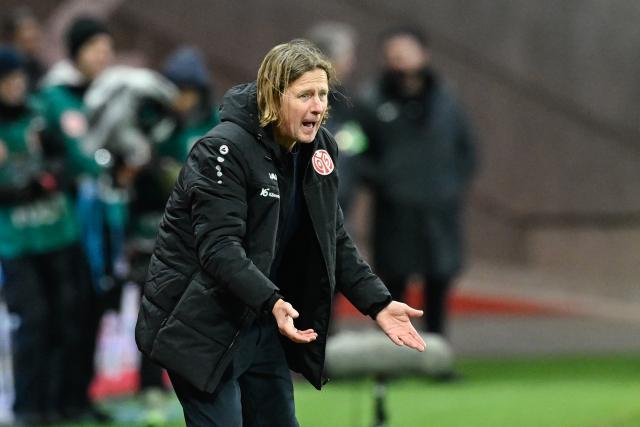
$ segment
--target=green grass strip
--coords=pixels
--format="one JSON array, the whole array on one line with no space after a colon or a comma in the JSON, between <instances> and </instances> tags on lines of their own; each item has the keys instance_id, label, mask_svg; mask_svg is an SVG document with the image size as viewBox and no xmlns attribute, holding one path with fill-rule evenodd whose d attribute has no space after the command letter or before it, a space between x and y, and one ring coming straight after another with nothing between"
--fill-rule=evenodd
<instances>
[{"instance_id":1,"label":"green grass strip","mask_svg":"<svg viewBox=\"0 0 640 427\"><path fill-rule=\"evenodd\" d=\"M424 379L399 379L390 381L387 388L388 427L494 427L498 426L533 427L640 427L640 356L613 356L608 357L570 357L542 359L478 360L461 360L457 366L464 379L451 383L437 383ZM373 420L373 381L330 382L321 393L301 382L296 385L296 401L299 419L303 427L371 427Z\"/></svg>"}]
</instances>

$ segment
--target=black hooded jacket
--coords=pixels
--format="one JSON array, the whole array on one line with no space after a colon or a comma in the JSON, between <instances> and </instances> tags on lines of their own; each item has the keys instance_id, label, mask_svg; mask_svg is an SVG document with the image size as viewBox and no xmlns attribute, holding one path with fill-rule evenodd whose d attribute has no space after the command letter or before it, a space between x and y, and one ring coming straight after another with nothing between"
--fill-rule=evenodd
<instances>
[{"instance_id":1,"label":"black hooded jacket","mask_svg":"<svg viewBox=\"0 0 640 427\"><path fill-rule=\"evenodd\" d=\"M360 256L343 226L343 216L337 201L338 175L330 165L337 163L337 145L326 129L321 128L312 144L313 153L306 167L303 183L303 193L308 217L293 250L286 251L276 284L269 279L277 244L280 207L280 189L291 183L283 164L284 152L264 128L259 127L255 82L234 87L225 96L221 113L221 123L195 144L169 198L150 263L136 330L136 341L141 351L166 368L175 372L201 390L213 392L234 354L234 344L241 328L253 322L257 316L268 316L275 295L280 294L301 313L295 324L300 329L313 328L318 334L317 340L308 344L298 344L282 339L290 369L303 374L318 390L324 383L323 371L327 333L333 295L336 290L341 292L363 313L373 316L392 300L387 289ZM316 154L327 155L333 160L315 168Z\"/></svg>"}]
</instances>

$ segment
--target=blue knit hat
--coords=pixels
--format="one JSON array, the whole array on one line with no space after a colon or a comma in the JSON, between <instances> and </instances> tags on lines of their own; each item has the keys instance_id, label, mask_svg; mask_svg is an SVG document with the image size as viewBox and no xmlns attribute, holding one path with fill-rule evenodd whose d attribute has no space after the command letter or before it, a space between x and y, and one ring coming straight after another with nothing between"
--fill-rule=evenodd
<instances>
[{"instance_id":1,"label":"blue knit hat","mask_svg":"<svg viewBox=\"0 0 640 427\"><path fill-rule=\"evenodd\" d=\"M19 54L17 50L11 47L7 46L2 46L0 49L0 78L3 78L10 73L19 70L24 69L25 63L23 57Z\"/></svg>"},{"instance_id":2,"label":"blue knit hat","mask_svg":"<svg viewBox=\"0 0 640 427\"><path fill-rule=\"evenodd\" d=\"M191 47L184 47L175 51L166 61L162 69L162 73L175 84L180 87L194 87L204 89L208 89L211 85L209 71L206 66L202 54L198 49Z\"/></svg>"}]
</instances>

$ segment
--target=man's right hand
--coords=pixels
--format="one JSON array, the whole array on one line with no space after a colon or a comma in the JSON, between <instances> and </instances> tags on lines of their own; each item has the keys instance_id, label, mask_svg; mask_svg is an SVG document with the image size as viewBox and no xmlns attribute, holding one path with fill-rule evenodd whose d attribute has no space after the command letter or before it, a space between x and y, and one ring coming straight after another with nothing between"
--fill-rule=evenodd
<instances>
[{"instance_id":1,"label":"man's right hand","mask_svg":"<svg viewBox=\"0 0 640 427\"><path fill-rule=\"evenodd\" d=\"M272 312L276 320L280 333L296 343L308 343L314 341L318 335L313 329L309 329L302 331L295 328L293 320L299 316L299 313L294 309L290 303L286 302L282 299L279 299L274 305Z\"/></svg>"}]
</instances>

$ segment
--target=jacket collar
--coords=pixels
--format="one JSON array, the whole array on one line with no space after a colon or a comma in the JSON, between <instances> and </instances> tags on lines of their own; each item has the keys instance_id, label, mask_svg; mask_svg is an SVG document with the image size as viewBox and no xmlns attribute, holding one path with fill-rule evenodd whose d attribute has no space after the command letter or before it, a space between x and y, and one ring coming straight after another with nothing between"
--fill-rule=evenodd
<instances>
[{"instance_id":1,"label":"jacket collar","mask_svg":"<svg viewBox=\"0 0 640 427\"><path fill-rule=\"evenodd\" d=\"M287 149L276 142L273 136L272 126L270 125L265 128L260 128L256 137L259 143L265 146L270 154L269 155L270 158L275 161L279 168L280 167L284 166L288 153ZM317 135L313 142L310 144L312 151L317 146L320 133L319 130ZM298 148L303 149L302 145Z\"/></svg>"},{"instance_id":2,"label":"jacket collar","mask_svg":"<svg viewBox=\"0 0 640 427\"><path fill-rule=\"evenodd\" d=\"M256 137L259 143L266 147L270 159L275 161L278 166L283 165L286 157L286 149L274 141L272 129L270 125L265 128L259 128Z\"/></svg>"}]
</instances>

